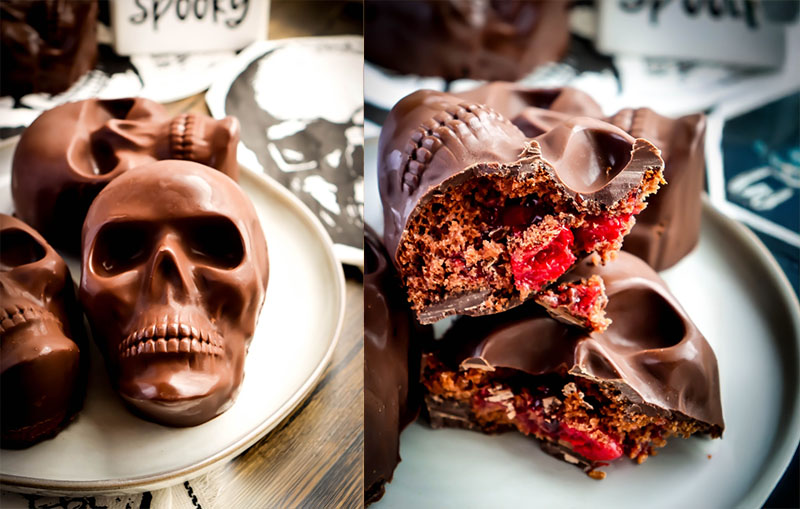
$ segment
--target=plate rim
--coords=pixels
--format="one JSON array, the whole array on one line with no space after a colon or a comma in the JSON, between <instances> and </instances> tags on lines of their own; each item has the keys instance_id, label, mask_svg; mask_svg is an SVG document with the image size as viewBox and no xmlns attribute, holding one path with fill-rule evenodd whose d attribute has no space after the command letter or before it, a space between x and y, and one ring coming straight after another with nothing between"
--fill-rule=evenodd
<instances>
[{"instance_id":1,"label":"plate rim","mask_svg":"<svg viewBox=\"0 0 800 509\"><path fill-rule=\"evenodd\" d=\"M795 353L794 365L800 371L800 300L794 291L787 277L770 251L752 230L740 222L724 214L712 201L708 195L703 193L703 209L717 221L727 225L732 232L760 258L773 282L774 286L778 287L781 299L786 305L795 335L794 339ZM766 502L786 471L800 443L800 386L795 391L793 403L794 409L788 424L788 430L784 435L786 441L773 457L779 456L777 460L770 461L743 498L737 503L741 507L761 507Z\"/></svg>"},{"instance_id":2,"label":"plate rim","mask_svg":"<svg viewBox=\"0 0 800 509\"><path fill-rule=\"evenodd\" d=\"M341 264L334 254L334 244L319 220L299 199L269 176L253 170L240 163L241 172L277 194L289 208L294 209L322 242L327 263L334 276L337 288L333 289L339 301L336 323L328 348L318 364L297 391L266 420L235 442L202 460L186 466L142 476L128 478L85 481L51 480L0 473L0 487L10 491L59 495L66 494L94 495L116 493L136 493L164 488L201 475L219 464L237 456L274 429L302 404L317 385L329 364L342 332L346 307L346 292L344 272Z\"/></svg>"}]
</instances>

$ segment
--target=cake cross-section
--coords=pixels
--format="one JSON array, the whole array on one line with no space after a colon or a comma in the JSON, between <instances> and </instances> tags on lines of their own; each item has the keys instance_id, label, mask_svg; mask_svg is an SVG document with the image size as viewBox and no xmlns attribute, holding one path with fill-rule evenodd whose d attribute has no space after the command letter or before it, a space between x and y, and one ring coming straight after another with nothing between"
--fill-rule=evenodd
<instances>
[{"instance_id":1,"label":"cake cross-section","mask_svg":"<svg viewBox=\"0 0 800 509\"><path fill-rule=\"evenodd\" d=\"M658 149L645 139L639 139L610 124L586 117L569 118L537 137L529 138L501 115L485 105L468 102L449 94L423 90L413 93L394 106L382 130L379 145L379 182L384 214L384 242L408 291L408 298L420 323L431 323L454 314L479 315L498 313L549 292L554 295L544 301L572 311L572 322L600 331L608 324L602 315L603 288L588 281L560 289L551 285L586 254L597 253L602 264L614 258L635 221L634 216L645 208L645 198L656 191L662 182L663 163Z\"/></svg>"}]
</instances>

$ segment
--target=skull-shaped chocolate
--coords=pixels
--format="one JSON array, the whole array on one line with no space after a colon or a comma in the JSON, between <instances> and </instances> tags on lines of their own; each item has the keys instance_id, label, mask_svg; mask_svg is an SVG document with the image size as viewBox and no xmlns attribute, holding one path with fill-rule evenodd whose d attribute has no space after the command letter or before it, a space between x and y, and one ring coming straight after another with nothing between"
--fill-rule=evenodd
<instances>
[{"instance_id":1,"label":"skull-shaped chocolate","mask_svg":"<svg viewBox=\"0 0 800 509\"><path fill-rule=\"evenodd\" d=\"M12 192L17 215L42 233L53 245L77 252L79 248L81 226L91 202L108 183L130 169L163 159L178 159L196 161L215 168L235 179L239 176L236 152L239 136L239 123L233 116L220 120L192 113L171 118L162 106L152 101L138 98L111 100L90 99L62 105L45 112L25 130L14 154L12 180Z\"/></svg>"},{"instance_id":2,"label":"skull-shaped chocolate","mask_svg":"<svg viewBox=\"0 0 800 509\"><path fill-rule=\"evenodd\" d=\"M267 246L255 209L240 187L231 178L198 163L172 160L145 165L114 180L98 195L87 214L82 237L82 272L80 296L115 387L127 403L146 418L172 426L189 426L203 423L224 411L232 404L242 380L244 360L264 297L268 279Z\"/></svg>"},{"instance_id":3,"label":"skull-shaped chocolate","mask_svg":"<svg viewBox=\"0 0 800 509\"><path fill-rule=\"evenodd\" d=\"M69 422L82 403L86 356L81 360L81 351L85 343L82 318L76 302L74 286L67 267L62 258L49 246L39 234L23 222L8 215L0 214L0 330L0 340L2 403L2 446L6 448L27 446L53 435Z\"/></svg>"}]
</instances>

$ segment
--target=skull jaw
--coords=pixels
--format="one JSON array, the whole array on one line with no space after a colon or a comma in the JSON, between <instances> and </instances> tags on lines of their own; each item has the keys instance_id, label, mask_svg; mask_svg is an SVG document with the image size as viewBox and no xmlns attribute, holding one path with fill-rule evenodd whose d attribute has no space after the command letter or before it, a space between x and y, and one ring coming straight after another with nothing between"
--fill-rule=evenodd
<instances>
[{"instance_id":1,"label":"skull jaw","mask_svg":"<svg viewBox=\"0 0 800 509\"><path fill-rule=\"evenodd\" d=\"M51 319L45 320L37 319L21 325L1 335L3 346L0 350L3 362L0 384L2 388L2 448L23 448L55 435L70 422L81 406L86 373L81 366L79 348L73 341L64 336L58 323ZM38 400L38 405L30 404Z\"/></svg>"},{"instance_id":2,"label":"skull jaw","mask_svg":"<svg viewBox=\"0 0 800 509\"><path fill-rule=\"evenodd\" d=\"M242 362L234 362L228 357L223 358L194 353L164 354L155 354L145 363L136 358L120 364L119 394L128 406L138 415L147 420L173 427L187 427L202 424L221 414L233 404L243 377Z\"/></svg>"}]
</instances>

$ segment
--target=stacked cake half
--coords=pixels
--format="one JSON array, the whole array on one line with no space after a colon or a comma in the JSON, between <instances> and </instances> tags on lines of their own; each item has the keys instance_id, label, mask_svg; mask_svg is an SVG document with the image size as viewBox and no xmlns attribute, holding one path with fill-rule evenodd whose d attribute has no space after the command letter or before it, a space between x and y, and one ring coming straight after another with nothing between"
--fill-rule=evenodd
<instances>
[{"instance_id":1,"label":"stacked cake half","mask_svg":"<svg viewBox=\"0 0 800 509\"><path fill-rule=\"evenodd\" d=\"M701 188L690 184L702 180L702 116L672 120L648 110L625 110L607 119L588 95L569 89L525 89L513 84L497 83L459 95L420 90L397 102L382 128L378 151L378 177L384 216L384 255L397 273L395 284L405 290L406 306L419 324L430 324L457 315L441 338L407 337L402 341L422 350L418 380L425 414L433 428L452 426L492 433L513 430L538 439L546 452L580 467L594 478L606 477L600 468L624 456L641 463L672 436L721 435L724 428L717 365L713 351L656 271L675 263L697 242ZM660 206L642 228L635 251L648 260L620 251L640 215L654 198ZM674 213L681 202L690 217ZM391 471L375 483L390 480Z\"/></svg>"}]
</instances>

